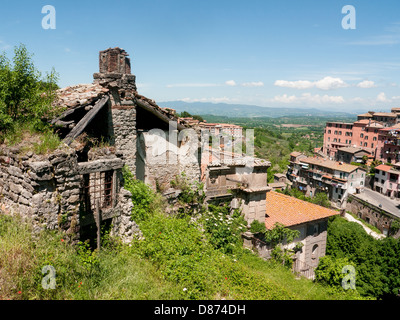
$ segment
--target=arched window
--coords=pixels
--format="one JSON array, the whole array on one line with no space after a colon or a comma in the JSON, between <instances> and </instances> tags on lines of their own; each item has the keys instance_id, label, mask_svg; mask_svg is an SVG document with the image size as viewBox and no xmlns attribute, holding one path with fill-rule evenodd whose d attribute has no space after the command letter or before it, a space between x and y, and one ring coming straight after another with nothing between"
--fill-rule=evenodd
<instances>
[{"instance_id":1,"label":"arched window","mask_svg":"<svg viewBox=\"0 0 400 320\"><path fill-rule=\"evenodd\" d=\"M311 258L314 260L318 258L319 256L319 248L318 244L315 244L312 248L312 253Z\"/></svg>"}]
</instances>

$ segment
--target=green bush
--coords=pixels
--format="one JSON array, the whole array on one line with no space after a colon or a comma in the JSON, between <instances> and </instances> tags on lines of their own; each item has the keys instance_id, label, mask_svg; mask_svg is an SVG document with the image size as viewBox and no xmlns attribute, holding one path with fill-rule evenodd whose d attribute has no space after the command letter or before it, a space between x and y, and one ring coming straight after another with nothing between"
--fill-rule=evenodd
<instances>
[{"instance_id":1,"label":"green bush","mask_svg":"<svg viewBox=\"0 0 400 320\"><path fill-rule=\"evenodd\" d=\"M219 249L226 253L233 253L235 246L241 246L241 235L246 229L246 222L243 217L240 210L231 210L229 206L225 204L219 206L211 205L208 206L208 210L204 215L204 228L208 235L209 240L211 244L215 249Z\"/></svg>"},{"instance_id":2,"label":"green bush","mask_svg":"<svg viewBox=\"0 0 400 320\"><path fill-rule=\"evenodd\" d=\"M318 266L315 270L315 280L326 284L332 287L341 287L343 278L346 276L346 273L342 272L344 267L348 265L355 267L355 264L350 262L347 258L338 258L336 259L331 256L325 256L320 258Z\"/></svg>"},{"instance_id":3,"label":"green bush","mask_svg":"<svg viewBox=\"0 0 400 320\"><path fill-rule=\"evenodd\" d=\"M328 232L326 253L330 258L325 259L333 265L338 264L342 261L346 260L356 268L356 289L361 295L379 298L393 298L398 294L400 287L400 274L398 266L400 265L400 241L389 237L382 240L377 240L368 235L360 225L337 216L330 219L328 225ZM338 282L333 279L329 281L327 273L322 277L324 282L333 284ZM317 268L322 270L322 266ZM324 269L329 269L327 265Z\"/></svg>"},{"instance_id":4,"label":"green bush","mask_svg":"<svg viewBox=\"0 0 400 320\"><path fill-rule=\"evenodd\" d=\"M180 193L178 197L178 201L180 205L178 212L179 216L191 216L196 214L205 212L205 207L204 201L205 199L204 184L197 181L191 183L183 171L181 174L176 176L175 179L170 182L171 186L176 189L180 189Z\"/></svg>"},{"instance_id":5,"label":"green bush","mask_svg":"<svg viewBox=\"0 0 400 320\"><path fill-rule=\"evenodd\" d=\"M124 182L124 188L132 193L132 198L133 206L131 219L138 223L140 221L147 219L155 210L159 201L155 192L147 185L143 182L134 178L133 174L132 174L127 166L123 166L122 170Z\"/></svg>"},{"instance_id":6,"label":"green bush","mask_svg":"<svg viewBox=\"0 0 400 320\"><path fill-rule=\"evenodd\" d=\"M43 120L51 118L60 111L53 107L52 104L56 96L54 91L59 87L56 85L57 75L53 69L43 80L40 72L36 69L32 60L32 55L29 54L25 46L21 44L20 46L15 47L12 62L7 58L5 54L0 54L0 131L8 131L17 128L17 123L29 122L39 131L43 129L44 124Z\"/></svg>"},{"instance_id":7,"label":"green bush","mask_svg":"<svg viewBox=\"0 0 400 320\"><path fill-rule=\"evenodd\" d=\"M266 231L265 223L262 223L257 220L255 220L251 223L250 228L250 232L255 233L253 234L257 234L259 233L264 234Z\"/></svg>"}]
</instances>

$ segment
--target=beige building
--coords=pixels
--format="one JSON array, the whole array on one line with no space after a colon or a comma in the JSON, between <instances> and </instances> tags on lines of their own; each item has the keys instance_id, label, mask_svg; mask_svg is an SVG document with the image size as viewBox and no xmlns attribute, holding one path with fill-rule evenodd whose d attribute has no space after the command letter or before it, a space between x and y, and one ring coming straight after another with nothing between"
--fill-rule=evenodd
<instances>
[{"instance_id":1,"label":"beige building","mask_svg":"<svg viewBox=\"0 0 400 320\"><path fill-rule=\"evenodd\" d=\"M339 207L344 207L346 198L350 194L361 192L365 186L366 170L358 166L351 165L343 162L334 161L318 157L307 157L295 151L291 156L288 172L288 177L291 181L294 187L304 192L306 196L313 197L316 193L321 192L327 193L329 200Z\"/></svg>"},{"instance_id":2,"label":"beige building","mask_svg":"<svg viewBox=\"0 0 400 320\"><path fill-rule=\"evenodd\" d=\"M299 236L290 244L283 243L284 247L295 251L293 271L312 279L314 275L314 270L318 265L320 257L324 256L326 251L327 231L328 218L339 214L339 212L307 202L279 193L271 191L267 193L265 225L268 230L273 229L275 224L279 223L290 229L299 231ZM260 242L258 248L261 253L268 255L271 248ZM302 247L298 250L293 250L297 247Z\"/></svg>"}]
</instances>

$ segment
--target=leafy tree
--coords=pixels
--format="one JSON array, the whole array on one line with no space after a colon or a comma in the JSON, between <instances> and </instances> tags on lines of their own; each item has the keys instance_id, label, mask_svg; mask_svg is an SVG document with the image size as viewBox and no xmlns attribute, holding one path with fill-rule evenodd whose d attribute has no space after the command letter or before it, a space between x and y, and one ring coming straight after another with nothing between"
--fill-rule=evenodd
<instances>
[{"instance_id":1,"label":"leafy tree","mask_svg":"<svg viewBox=\"0 0 400 320\"><path fill-rule=\"evenodd\" d=\"M380 267L382 275L382 282L383 286L381 294L381 298L392 298L400 294L400 243L399 239L396 239L388 237L383 240L380 244L379 249L379 256L378 260Z\"/></svg>"},{"instance_id":2,"label":"leafy tree","mask_svg":"<svg viewBox=\"0 0 400 320\"><path fill-rule=\"evenodd\" d=\"M4 53L0 55L0 130L11 130L15 124L29 121L39 130L43 128L43 120L49 119L59 111L52 107L52 103L55 98L55 90L58 88L56 84L58 77L54 69L42 79L41 74L34 65L31 54L29 54L25 46L21 45L14 48L14 56L11 62Z\"/></svg>"},{"instance_id":3,"label":"leafy tree","mask_svg":"<svg viewBox=\"0 0 400 320\"><path fill-rule=\"evenodd\" d=\"M208 234L210 243L215 249L219 249L225 253L233 253L235 247L239 247L241 244L241 234L246 228L246 223L239 209L232 210L229 205L225 204L217 206L210 204L208 207L208 211L204 213L204 229Z\"/></svg>"},{"instance_id":4,"label":"leafy tree","mask_svg":"<svg viewBox=\"0 0 400 320\"><path fill-rule=\"evenodd\" d=\"M183 118L192 117L192 116L189 112L185 111L181 112L179 116Z\"/></svg>"},{"instance_id":5,"label":"leafy tree","mask_svg":"<svg viewBox=\"0 0 400 320\"><path fill-rule=\"evenodd\" d=\"M200 115L193 115L193 119L198 120L201 122L204 122L203 116L202 118Z\"/></svg>"},{"instance_id":6,"label":"leafy tree","mask_svg":"<svg viewBox=\"0 0 400 320\"><path fill-rule=\"evenodd\" d=\"M398 268L399 260L396 261L396 253L398 254L396 241L388 240L382 241L376 240L367 234L361 226L356 223L347 221L343 218L337 216L329 220L326 253L333 259L347 259L354 264L357 273L356 282L357 291L364 296L371 296L380 298L395 291L399 284L400 279L393 268Z\"/></svg>"},{"instance_id":7,"label":"leafy tree","mask_svg":"<svg viewBox=\"0 0 400 320\"><path fill-rule=\"evenodd\" d=\"M309 199L310 202L324 207L329 208L331 204L326 193L322 192L318 192L314 197Z\"/></svg>"},{"instance_id":8,"label":"leafy tree","mask_svg":"<svg viewBox=\"0 0 400 320\"><path fill-rule=\"evenodd\" d=\"M292 230L288 228L286 228L283 224L279 223L275 223L274 227L271 230L267 230L264 234L265 234L265 240L266 242L271 244L272 245L277 245L285 242L287 243L291 243L295 238L299 236L299 231L297 230Z\"/></svg>"}]
</instances>

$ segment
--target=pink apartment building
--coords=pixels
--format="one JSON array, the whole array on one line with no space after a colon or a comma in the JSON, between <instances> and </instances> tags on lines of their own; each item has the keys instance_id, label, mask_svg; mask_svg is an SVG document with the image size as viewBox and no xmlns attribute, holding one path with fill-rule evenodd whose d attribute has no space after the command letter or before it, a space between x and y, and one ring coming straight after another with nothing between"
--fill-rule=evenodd
<instances>
[{"instance_id":1,"label":"pink apartment building","mask_svg":"<svg viewBox=\"0 0 400 320\"><path fill-rule=\"evenodd\" d=\"M400 198L400 172L396 166L394 167L382 164L375 168L375 173L374 190L392 198Z\"/></svg>"},{"instance_id":2,"label":"pink apartment building","mask_svg":"<svg viewBox=\"0 0 400 320\"><path fill-rule=\"evenodd\" d=\"M378 137L379 129L385 127L376 121L363 119L365 120L359 120L353 123L327 122L324 135L324 142L323 153L335 160L338 149L345 147L359 147L371 153L372 156L375 156L378 143Z\"/></svg>"},{"instance_id":3,"label":"pink apartment building","mask_svg":"<svg viewBox=\"0 0 400 320\"><path fill-rule=\"evenodd\" d=\"M391 163L394 164L400 162L400 128L390 127L388 128L384 128L379 130L378 142L378 146L377 159L387 163Z\"/></svg>"},{"instance_id":4,"label":"pink apartment building","mask_svg":"<svg viewBox=\"0 0 400 320\"><path fill-rule=\"evenodd\" d=\"M393 135L397 136L398 132L395 130L400 130L400 108L393 108L391 113L369 111L368 113L358 115L358 120L353 123L333 122L327 122L324 135L323 153L332 159L336 159L338 149L345 147L352 147L361 148L369 152L373 158L387 162L392 163L399 162L398 152L400 149L397 140L393 142Z\"/></svg>"}]
</instances>

